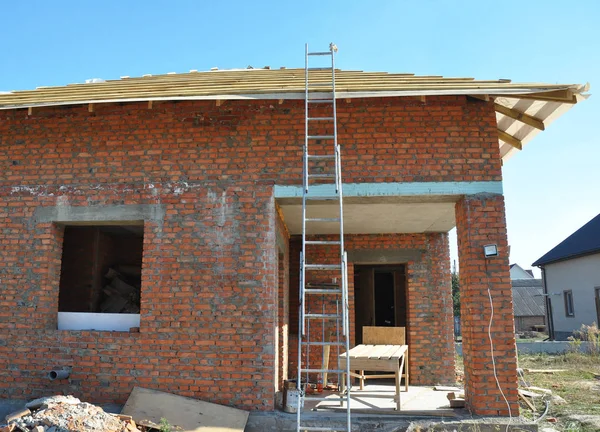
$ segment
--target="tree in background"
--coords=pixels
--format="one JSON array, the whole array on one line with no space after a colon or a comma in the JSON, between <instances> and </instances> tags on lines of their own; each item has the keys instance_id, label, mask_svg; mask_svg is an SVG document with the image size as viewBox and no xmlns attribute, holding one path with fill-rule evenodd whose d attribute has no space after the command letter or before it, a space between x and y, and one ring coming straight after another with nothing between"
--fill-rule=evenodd
<instances>
[{"instance_id":1,"label":"tree in background","mask_svg":"<svg viewBox=\"0 0 600 432\"><path fill-rule=\"evenodd\" d=\"M453 306L454 316L460 317L460 285L458 272L456 271L456 267L455 265L452 274L452 292Z\"/></svg>"}]
</instances>

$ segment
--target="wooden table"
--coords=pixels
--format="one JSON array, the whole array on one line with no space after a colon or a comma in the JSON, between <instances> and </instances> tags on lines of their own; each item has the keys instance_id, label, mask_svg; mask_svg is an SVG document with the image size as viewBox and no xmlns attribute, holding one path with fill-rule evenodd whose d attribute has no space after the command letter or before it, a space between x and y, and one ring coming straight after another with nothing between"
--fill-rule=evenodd
<instances>
[{"instance_id":1,"label":"wooden table","mask_svg":"<svg viewBox=\"0 0 600 432\"><path fill-rule=\"evenodd\" d=\"M360 374L350 372L350 376L359 378L360 382L360 389L364 390L364 381L368 379L389 378L395 378L397 411L401 408L400 398L400 388L401 378L405 377L405 390L408 391L409 378L408 355L408 345L369 345L361 344L353 348L348 352L350 361L350 369L360 371ZM365 375L365 371L372 371L394 372L394 374ZM340 368L345 369L346 353L339 355ZM343 378L340 391L344 392L345 378Z\"/></svg>"}]
</instances>

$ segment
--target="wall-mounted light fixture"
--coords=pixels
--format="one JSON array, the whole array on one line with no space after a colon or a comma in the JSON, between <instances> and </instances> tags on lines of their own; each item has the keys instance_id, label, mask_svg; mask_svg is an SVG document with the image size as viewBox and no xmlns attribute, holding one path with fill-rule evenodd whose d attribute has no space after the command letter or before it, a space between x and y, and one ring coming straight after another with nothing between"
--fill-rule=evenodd
<instances>
[{"instance_id":1,"label":"wall-mounted light fixture","mask_svg":"<svg viewBox=\"0 0 600 432\"><path fill-rule=\"evenodd\" d=\"M489 245L484 245L484 254L486 258L488 258L498 256L498 252L497 245L495 244L487 244Z\"/></svg>"}]
</instances>

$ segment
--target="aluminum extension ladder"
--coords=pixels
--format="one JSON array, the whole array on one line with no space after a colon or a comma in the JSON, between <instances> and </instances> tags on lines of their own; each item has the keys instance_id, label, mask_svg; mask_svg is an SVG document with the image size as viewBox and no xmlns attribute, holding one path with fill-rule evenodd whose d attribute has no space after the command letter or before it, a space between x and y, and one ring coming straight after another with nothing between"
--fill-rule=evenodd
<instances>
[{"instance_id":1,"label":"aluminum extension ladder","mask_svg":"<svg viewBox=\"0 0 600 432\"><path fill-rule=\"evenodd\" d=\"M298 367L297 388L299 393L297 411L297 431L351 431L350 400L350 366L348 356L344 364L339 364L339 354L349 351L349 334L347 270L347 256L344 248L342 183L340 146L338 142L335 77L335 54L337 47L331 43L327 52L308 52L308 43L305 47L305 140L303 154L302 239L302 250L300 258ZM333 427L330 414L317 410L307 416L302 412L305 402L320 403L325 400L345 408L346 420L343 426ZM325 388L328 374L337 375L339 388L345 387L345 392L329 398L308 388L317 377ZM335 217L316 217L313 204L323 204L323 200L334 201L338 204ZM315 224L321 224L337 234L328 236L326 240L316 239L311 234L311 226ZM328 67L309 68L309 59L314 56L332 59ZM317 248L325 248L331 258L326 262L318 262ZM329 366L330 353L334 366ZM345 375L345 386L340 385Z\"/></svg>"}]
</instances>

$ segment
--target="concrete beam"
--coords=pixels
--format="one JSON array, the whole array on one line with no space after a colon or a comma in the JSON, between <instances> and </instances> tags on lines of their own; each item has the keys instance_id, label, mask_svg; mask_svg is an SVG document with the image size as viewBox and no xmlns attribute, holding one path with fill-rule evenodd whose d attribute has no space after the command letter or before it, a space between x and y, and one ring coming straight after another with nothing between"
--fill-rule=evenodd
<instances>
[{"instance_id":1,"label":"concrete beam","mask_svg":"<svg viewBox=\"0 0 600 432\"><path fill-rule=\"evenodd\" d=\"M158 222L162 222L165 216L166 210L164 205L117 205L95 206L80 206L58 205L60 206L42 207L38 207L35 212L34 216L37 223L63 223L89 225L113 224L117 222L121 224L134 223L147 220Z\"/></svg>"},{"instance_id":2,"label":"concrete beam","mask_svg":"<svg viewBox=\"0 0 600 432\"><path fill-rule=\"evenodd\" d=\"M373 197L394 197L403 196L407 197L426 196L430 197L439 196L460 196L484 193L503 194L502 181L483 181L481 182L404 182L382 183L344 183L343 188L344 198ZM302 185L274 185L275 199L302 198ZM310 186L310 196L331 196L335 194L335 186L330 184Z\"/></svg>"},{"instance_id":3,"label":"concrete beam","mask_svg":"<svg viewBox=\"0 0 600 432\"><path fill-rule=\"evenodd\" d=\"M348 260L355 264L393 264L406 263L410 261L419 261L424 251L419 249L398 249L374 250L371 249L367 250L348 250Z\"/></svg>"}]
</instances>

